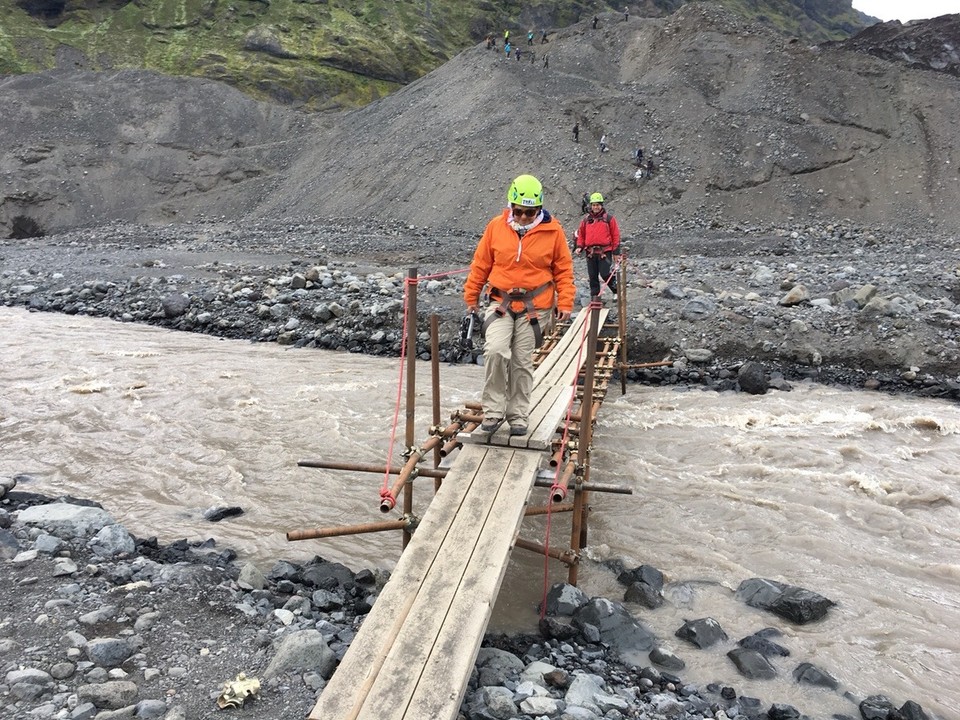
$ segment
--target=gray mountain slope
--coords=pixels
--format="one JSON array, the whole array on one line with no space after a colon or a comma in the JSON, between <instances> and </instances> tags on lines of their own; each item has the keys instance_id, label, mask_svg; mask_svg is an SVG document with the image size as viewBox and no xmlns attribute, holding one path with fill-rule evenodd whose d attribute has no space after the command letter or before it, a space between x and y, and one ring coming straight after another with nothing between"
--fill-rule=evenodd
<instances>
[{"instance_id":1,"label":"gray mountain slope","mask_svg":"<svg viewBox=\"0 0 960 720\"><path fill-rule=\"evenodd\" d=\"M847 220L867 226L889 226L909 233L956 232L960 225L960 78L833 47L809 47L748 23L709 3L692 3L668 18L617 22L615 14L604 15L598 30L585 23L565 29L519 61L477 45L400 91L357 111L313 116L254 101L222 84L140 72L92 73L57 72L0 78L0 236L11 236L14 224L34 223L42 234L117 220L167 222L207 217L270 219L357 217L474 232L502 205L510 178L527 171L544 180L548 205L568 227L577 219L582 192L603 191L628 235L650 229L732 229ZM655 176L637 183L630 155L640 145L657 165ZM600 154L597 143L605 133L610 151ZM572 142L573 123L580 122L580 144Z\"/></svg>"},{"instance_id":2,"label":"gray mountain slope","mask_svg":"<svg viewBox=\"0 0 960 720\"><path fill-rule=\"evenodd\" d=\"M549 205L563 216L576 215L582 192L598 190L608 196L619 217L635 226L767 224L788 220L847 218L866 224L893 224L950 229L960 228L959 138L960 82L948 75L918 71L853 52L804 46L741 21L710 4L694 4L663 20L607 24L594 32L587 23L572 27L541 49L533 65L478 46L392 96L346 116L314 147L306 148L278 188L260 208L259 213L355 215L371 213L417 224L479 227L503 201L505 187L514 175L529 171L544 180ZM638 185L630 154L641 145L659 166L655 177ZM604 133L611 151L601 154L596 143ZM572 142L573 122L580 122L580 144ZM540 52L549 53L549 67L544 69Z\"/></svg>"}]
</instances>

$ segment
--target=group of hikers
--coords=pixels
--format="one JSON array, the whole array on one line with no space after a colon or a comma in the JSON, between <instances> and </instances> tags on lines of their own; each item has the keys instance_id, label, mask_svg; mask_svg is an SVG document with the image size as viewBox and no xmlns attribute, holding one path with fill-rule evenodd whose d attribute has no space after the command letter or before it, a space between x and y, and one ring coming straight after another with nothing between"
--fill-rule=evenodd
<instances>
[{"instance_id":1,"label":"group of hikers","mask_svg":"<svg viewBox=\"0 0 960 720\"><path fill-rule=\"evenodd\" d=\"M493 33L488 33L485 40L487 49L497 49L497 42ZM506 29L503 35L504 49L511 48L510 30ZM527 46L533 46L535 34L532 29L526 33ZM548 43L548 34L546 29L540 30L540 44L544 44ZM509 57L509 49L507 53Z\"/></svg>"},{"instance_id":2,"label":"group of hikers","mask_svg":"<svg viewBox=\"0 0 960 720\"><path fill-rule=\"evenodd\" d=\"M643 147L638 147L633 151L632 160L637 169L633 177L638 181L650 177L654 174L656 167L652 158L647 158L646 161ZM609 151L609 147L607 141L607 135L603 133L598 143L598 148L599 152L604 153ZM574 143L579 143L580 133L580 126L578 120L573 127L573 139ZM586 213L586 201L584 201L582 211Z\"/></svg>"},{"instance_id":3,"label":"group of hikers","mask_svg":"<svg viewBox=\"0 0 960 720\"><path fill-rule=\"evenodd\" d=\"M509 59L512 55L519 62L523 57L528 56L532 65L536 59L536 53L528 47L533 47L535 34L533 30L529 30L526 36L528 49L524 50L519 44L515 45L511 44L509 28L503 34L505 58ZM486 37L486 45L487 49L497 50L497 43L493 33L489 33ZM540 44L548 43L547 32L544 28L541 32ZM543 53L543 67L548 69L549 65L548 54Z\"/></svg>"},{"instance_id":4,"label":"group of hikers","mask_svg":"<svg viewBox=\"0 0 960 720\"><path fill-rule=\"evenodd\" d=\"M484 360L485 379L481 399L484 416L478 432L491 435L506 421L512 436L527 435L533 377L533 353L556 322L570 320L576 295L572 253L561 224L545 207L542 183L533 175L523 174L512 181L507 192L507 207L488 222L475 250L462 295L469 313L480 316L482 297L490 301L482 315L482 331L485 339ZM616 264L620 254L620 230L616 219L606 211L602 193L588 194L589 207L579 225L574 239L574 254L585 257L592 304L600 302L603 288L617 295Z\"/></svg>"}]
</instances>

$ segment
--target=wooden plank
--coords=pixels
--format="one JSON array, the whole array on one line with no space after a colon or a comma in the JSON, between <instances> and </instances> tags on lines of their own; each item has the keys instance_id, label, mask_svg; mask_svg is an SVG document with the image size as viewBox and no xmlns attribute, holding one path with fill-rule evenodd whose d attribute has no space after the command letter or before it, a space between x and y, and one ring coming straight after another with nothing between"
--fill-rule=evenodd
<instances>
[{"instance_id":1,"label":"wooden plank","mask_svg":"<svg viewBox=\"0 0 960 720\"><path fill-rule=\"evenodd\" d=\"M415 690L438 637L444 632L450 608L456 604L478 605L481 612L491 606L499 581L492 586L483 580L488 573L501 578L508 561L510 546L522 516L526 498L535 478L538 461L536 454L515 452L508 449L496 449L488 452L448 533L434 563L422 584L416 601L393 645L359 715L357 720L392 720L401 718L426 717L406 714L406 705ZM446 675L443 684L448 691L452 682L465 689L469 671L463 678ZM464 637L459 627L453 631L470 645L479 646L485 622L477 638ZM454 704L449 709L449 718L456 718L460 696L456 696Z\"/></svg>"},{"instance_id":2,"label":"wooden plank","mask_svg":"<svg viewBox=\"0 0 960 720\"><path fill-rule=\"evenodd\" d=\"M548 390L538 404L532 408L528 418L528 433L523 436L510 437L508 443L511 447L530 448L531 442L542 443L542 440L534 440L537 432L543 422L544 418L555 403L558 393L563 392L563 388L545 386ZM549 435L554 435L555 427ZM541 450L545 447L532 447Z\"/></svg>"},{"instance_id":3,"label":"wooden plank","mask_svg":"<svg viewBox=\"0 0 960 720\"><path fill-rule=\"evenodd\" d=\"M551 388L549 385L534 385L531 390L530 407L531 413L536 411L538 406L550 392ZM505 422L490 438L490 444L502 446L509 446L511 437L509 433L509 425Z\"/></svg>"},{"instance_id":4,"label":"wooden plank","mask_svg":"<svg viewBox=\"0 0 960 720\"><path fill-rule=\"evenodd\" d=\"M458 433L458 440L471 444L481 444L505 447L510 446L509 426L505 421L496 432L492 434L483 433L478 430L471 433ZM542 403L546 402L550 406L553 402L552 397L548 397L552 391L551 386L542 384L533 386L531 393L531 416Z\"/></svg>"},{"instance_id":5,"label":"wooden plank","mask_svg":"<svg viewBox=\"0 0 960 720\"><path fill-rule=\"evenodd\" d=\"M540 451L549 449L556 433L558 426L562 424L571 399L572 387L558 387L552 387L550 392L536 408L536 415L532 414L527 436L510 437L510 446Z\"/></svg>"},{"instance_id":6,"label":"wooden plank","mask_svg":"<svg viewBox=\"0 0 960 720\"><path fill-rule=\"evenodd\" d=\"M537 384L541 378L547 376L553 368L560 360L562 356L574 342L579 343L579 339L582 334L582 327L589 317L589 308L583 308L574 318L570 325L559 339L556 345L536 369L534 375L534 383Z\"/></svg>"},{"instance_id":7,"label":"wooden plank","mask_svg":"<svg viewBox=\"0 0 960 720\"><path fill-rule=\"evenodd\" d=\"M467 548L460 547L459 560L463 569L446 606L436 604L428 594L426 603L415 609L423 613L407 638L426 651L426 655L418 657L418 667L409 673L414 664L407 662L390 669L407 674L411 681L403 686L409 694L398 697L395 693L383 695L384 702L395 705L396 711L380 706L379 712L359 720L455 720L509 559L511 548L523 517L523 511L535 478L539 461L538 454L501 450L496 452L510 456L509 468L502 475L496 488L489 487L491 478L486 478L483 492L487 495L485 520L475 542ZM436 573L437 591L454 580L455 573ZM427 637L421 630L426 622L438 630ZM405 645L403 654L408 658L411 645ZM430 619L440 615L439 622Z\"/></svg>"},{"instance_id":8,"label":"wooden plank","mask_svg":"<svg viewBox=\"0 0 960 720\"><path fill-rule=\"evenodd\" d=\"M461 450L408 545L373 608L362 624L348 651L309 716L309 720L326 720L354 718L411 608L423 579L435 561L436 555L453 519L459 511L487 453L487 447L465 446Z\"/></svg>"},{"instance_id":9,"label":"wooden plank","mask_svg":"<svg viewBox=\"0 0 960 720\"><path fill-rule=\"evenodd\" d=\"M566 348L555 364L551 367L550 371L540 378L539 382L555 385L567 386L573 384L586 360L587 329L581 325L579 332L575 339L571 337L571 342ZM599 320L601 327L609 312L608 308L600 308L599 313ZM581 339L584 347L582 353L580 348ZM585 309L581 314L590 315Z\"/></svg>"}]
</instances>

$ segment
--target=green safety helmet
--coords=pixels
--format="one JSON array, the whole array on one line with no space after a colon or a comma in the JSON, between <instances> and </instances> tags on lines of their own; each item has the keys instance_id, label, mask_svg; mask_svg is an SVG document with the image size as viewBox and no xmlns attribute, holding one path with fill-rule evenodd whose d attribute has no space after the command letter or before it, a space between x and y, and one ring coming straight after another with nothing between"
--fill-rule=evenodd
<instances>
[{"instance_id":1,"label":"green safety helmet","mask_svg":"<svg viewBox=\"0 0 960 720\"><path fill-rule=\"evenodd\" d=\"M514 180L511 184L507 194L508 203L528 207L538 207L543 205L543 194L542 185L538 179L531 175L521 175Z\"/></svg>"},{"instance_id":2,"label":"green safety helmet","mask_svg":"<svg viewBox=\"0 0 960 720\"><path fill-rule=\"evenodd\" d=\"M591 204L596 203L603 204L604 200L603 195L600 193L596 192L591 194L589 200Z\"/></svg>"}]
</instances>

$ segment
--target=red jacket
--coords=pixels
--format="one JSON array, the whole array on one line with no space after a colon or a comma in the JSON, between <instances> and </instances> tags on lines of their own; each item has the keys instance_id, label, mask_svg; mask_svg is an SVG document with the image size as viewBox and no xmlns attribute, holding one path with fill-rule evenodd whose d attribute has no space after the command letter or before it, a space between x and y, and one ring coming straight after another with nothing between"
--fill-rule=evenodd
<instances>
[{"instance_id":1,"label":"red jacket","mask_svg":"<svg viewBox=\"0 0 960 720\"><path fill-rule=\"evenodd\" d=\"M468 307L477 306L485 284L506 292L518 288L532 290L550 281L554 283L553 292L544 291L532 300L536 309L548 309L556 305L560 311L572 312L575 296L573 263L566 237L560 223L544 210L544 220L521 238L509 224L510 210L506 211L488 223L475 251L470 271L464 286L464 299ZM517 312L524 311L523 303L515 300L511 309Z\"/></svg>"},{"instance_id":2,"label":"red jacket","mask_svg":"<svg viewBox=\"0 0 960 720\"><path fill-rule=\"evenodd\" d=\"M580 249L599 248L605 252L616 253L620 244L620 233L618 224L615 218L604 210L599 214L588 213L579 226L576 237L576 247Z\"/></svg>"}]
</instances>

